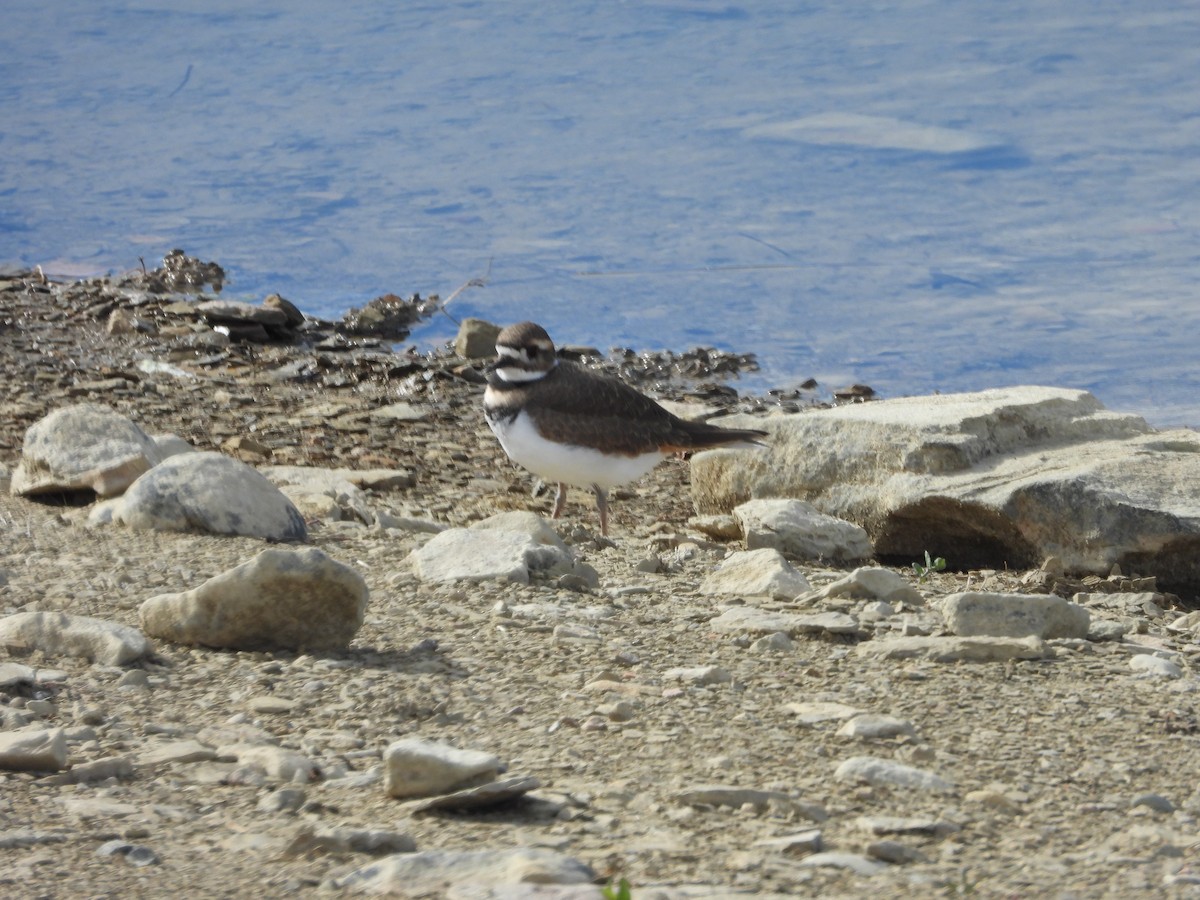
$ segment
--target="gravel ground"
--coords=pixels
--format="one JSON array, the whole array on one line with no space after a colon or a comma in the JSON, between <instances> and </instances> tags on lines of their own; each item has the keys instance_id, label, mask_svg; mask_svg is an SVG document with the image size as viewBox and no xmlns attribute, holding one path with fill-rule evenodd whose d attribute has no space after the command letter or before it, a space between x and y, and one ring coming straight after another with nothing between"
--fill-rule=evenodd
<instances>
[{"instance_id":1,"label":"gravel ground","mask_svg":"<svg viewBox=\"0 0 1200 900\"><path fill-rule=\"evenodd\" d=\"M39 724L69 729L72 765L124 756L134 773L80 785L45 775L0 772L0 894L25 897L276 897L318 893L323 879L370 862L365 854L288 851L304 831L342 825L408 833L420 849L553 848L589 864L601 882L627 877L635 898L758 895L842 897L1200 897L1200 795L1195 764L1200 746L1196 634L1166 628L1181 611L1134 614L1138 631L1123 642L1056 641L1053 660L978 664L868 659L853 652L860 638L816 634L775 652L708 626L725 607L697 586L730 549L688 530L687 464L671 460L613 502L612 542L600 539L590 498L574 491L559 533L601 576L598 590L581 594L549 584L428 586L413 578L406 557L428 536L346 522L311 522L310 543L361 572L371 588L366 623L347 652L318 655L230 652L160 644L153 659L126 670L0 648L0 659L62 671ZM316 353L302 342L227 348L204 357L177 344L200 329L155 318L152 332L110 336L99 313L13 277L0 283L0 467L15 468L25 427L60 405L87 400L108 403L153 433L171 431L204 449L225 448L259 462L411 468L415 487L370 497L374 507L461 525L507 509L549 510L549 496L530 497L531 480L505 460L482 419L481 388L461 360ZM86 506L32 501L0 493L0 613L54 609L137 626L138 605L152 595L189 589L262 550L256 540L87 528ZM339 776L372 772L390 741L412 735L488 752L543 782L534 799L482 813L413 815L374 783ZM171 741L195 739L214 746L248 738L273 740L317 760L326 778L287 786L221 762L143 762L145 754ZM838 766L855 755L895 759L953 782L947 793L871 785L835 779ZM838 736L839 720L806 723L793 705L824 701L904 719L913 733L879 740ZM759 842L817 829L825 851L901 860L868 877ZM1028 591L1025 572L940 573L923 582L905 573L928 598L970 587ZM770 803L688 805L681 793L716 784L783 794ZM1185 672L1180 678L1146 678L1130 669L1130 656L1153 648L1176 652ZM150 847L158 861L142 868L96 850L114 838ZM708 685L677 680L669 669L712 665L725 669L731 680ZM421 412L416 422L378 423L369 411L405 399ZM0 714L30 716L35 695L0 692ZM866 627L867 638L925 619L918 609ZM145 371L146 358L182 367L190 377ZM864 616L865 601L838 600L819 606ZM818 587L845 573L801 564ZM280 377L297 360L312 360L315 377ZM587 625L594 636L564 637L561 624ZM302 790L292 809L279 791Z\"/></svg>"}]
</instances>

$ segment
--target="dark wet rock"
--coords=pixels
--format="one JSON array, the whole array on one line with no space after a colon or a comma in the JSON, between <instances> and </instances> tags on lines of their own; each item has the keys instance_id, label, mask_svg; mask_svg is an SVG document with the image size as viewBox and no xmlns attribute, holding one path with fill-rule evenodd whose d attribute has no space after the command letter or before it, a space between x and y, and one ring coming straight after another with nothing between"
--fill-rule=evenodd
<instances>
[{"instance_id":1,"label":"dark wet rock","mask_svg":"<svg viewBox=\"0 0 1200 900\"><path fill-rule=\"evenodd\" d=\"M408 336L413 325L439 304L437 296L423 299L417 293L406 299L389 293L374 299L361 308L354 307L342 318L339 329L348 334L377 337L392 340L401 340Z\"/></svg>"}]
</instances>

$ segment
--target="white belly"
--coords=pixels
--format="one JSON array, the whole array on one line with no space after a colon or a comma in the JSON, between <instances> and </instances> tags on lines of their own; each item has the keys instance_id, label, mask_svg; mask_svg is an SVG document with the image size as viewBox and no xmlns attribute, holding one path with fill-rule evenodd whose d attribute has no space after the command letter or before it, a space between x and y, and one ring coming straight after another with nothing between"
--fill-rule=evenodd
<instances>
[{"instance_id":1,"label":"white belly","mask_svg":"<svg viewBox=\"0 0 1200 900\"><path fill-rule=\"evenodd\" d=\"M594 485L606 490L634 481L652 470L667 454L656 452L634 457L619 455L607 455L593 449L556 443L540 436L526 414L520 413L509 423L489 423L508 456L517 463L548 482L559 482L588 489Z\"/></svg>"}]
</instances>

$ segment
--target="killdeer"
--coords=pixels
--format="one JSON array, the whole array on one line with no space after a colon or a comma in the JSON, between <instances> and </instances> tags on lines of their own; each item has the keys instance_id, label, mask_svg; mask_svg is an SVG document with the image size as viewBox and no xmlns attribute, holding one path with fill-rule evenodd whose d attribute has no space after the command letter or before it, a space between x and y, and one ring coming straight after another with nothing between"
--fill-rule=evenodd
<instances>
[{"instance_id":1,"label":"killdeer","mask_svg":"<svg viewBox=\"0 0 1200 900\"><path fill-rule=\"evenodd\" d=\"M595 493L602 534L608 534L607 490L639 479L672 453L725 446L760 444L765 431L724 429L710 424L682 420L623 382L557 358L553 341L542 327L529 321L503 328L497 339L497 357L489 372L484 399L485 417L508 457L544 480L558 485L552 517L562 515L569 485L591 489Z\"/></svg>"}]
</instances>

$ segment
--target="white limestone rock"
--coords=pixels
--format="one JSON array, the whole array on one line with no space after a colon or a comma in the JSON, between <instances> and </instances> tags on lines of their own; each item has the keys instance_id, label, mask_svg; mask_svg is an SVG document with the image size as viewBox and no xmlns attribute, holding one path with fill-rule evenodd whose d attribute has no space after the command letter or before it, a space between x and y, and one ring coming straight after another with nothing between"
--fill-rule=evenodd
<instances>
[{"instance_id":1,"label":"white limestone rock","mask_svg":"<svg viewBox=\"0 0 1200 900\"><path fill-rule=\"evenodd\" d=\"M599 892L592 884L597 878L596 873L583 863L554 851L538 848L518 848L502 850L476 850L472 851L432 850L390 855L346 874L328 879L322 889L402 896L489 897L537 897L554 885L578 885L588 893L578 895L580 900L594 900ZM519 889L500 894L495 893L507 889ZM568 899L555 892L562 900Z\"/></svg>"},{"instance_id":2,"label":"white limestone rock","mask_svg":"<svg viewBox=\"0 0 1200 900\"><path fill-rule=\"evenodd\" d=\"M162 452L152 438L130 419L103 405L87 403L60 408L32 425L26 432L20 460L11 480L11 493L30 497L38 494L92 490L101 499L121 494L140 476L163 460Z\"/></svg>"},{"instance_id":3,"label":"white limestone rock","mask_svg":"<svg viewBox=\"0 0 1200 900\"><path fill-rule=\"evenodd\" d=\"M62 729L38 729L25 731L0 731L0 770L15 771L57 771L65 768L67 763L67 742Z\"/></svg>"},{"instance_id":4,"label":"white limestone rock","mask_svg":"<svg viewBox=\"0 0 1200 900\"><path fill-rule=\"evenodd\" d=\"M528 583L533 572L546 571L567 574L575 567L570 551L550 526L534 513L510 512L491 517L466 528L451 528L439 533L411 555L413 570L418 578L427 582L506 580L524 584Z\"/></svg>"},{"instance_id":5,"label":"white limestone rock","mask_svg":"<svg viewBox=\"0 0 1200 900\"><path fill-rule=\"evenodd\" d=\"M690 463L693 498L698 514L724 513L755 497L791 497L805 500L824 513L858 523L870 533L878 559L919 560L928 549L961 568L1034 567L1047 557L1059 557L1068 571L1107 574L1114 564L1158 577L1160 588L1184 594L1200 593L1200 493L1184 487L1200 483L1200 433L1185 429L1157 432L1138 416L1109 412L1087 391L1027 386L968 393L896 399L765 418L735 415L727 423L734 427L761 427L771 432L767 450L730 459L712 451L696 454Z\"/></svg>"},{"instance_id":6,"label":"white limestone rock","mask_svg":"<svg viewBox=\"0 0 1200 900\"><path fill-rule=\"evenodd\" d=\"M356 519L366 524L376 524L380 516L371 507L366 490L389 491L411 487L415 482L412 472L404 469L365 469L331 468L285 465L260 466L258 471L276 485L301 510L322 511L320 517L335 520Z\"/></svg>"},{"instance_id":7,"label":"white limestone rock","mask_svg":"<svg viewBox=\"0 0 1200 900\"><path fill-rule=\"evenodd\" d=\"M1177 679L1182 677L1184 673L1182 668L1177 662L1154 654L1142 653L1130 657L1129 666L1133 672L1147 677Z\"/></svg>"},{"instance_id":8,"label":"white limestone rock","mask_svg":"<svg viewBox=\"0 0 1200 900\"><path fill-rule=\"evenodd\" d=\"M781 632L789 636L808 633L855 634L860 630L858 621L851 615L834 611L821 613L801 614L769 611L747 606L735 606L727 609L707 623L712 631L728 633L769 634Z\"/></svg>"},{"instance_id":9,"label":"white limestone rock","mask_svg":"<svg viewBox=\"0 0 1200 900\"><path fill-rule=\"evenodd\" d=\"M113 521L138 530L193 531L256 537L279 542L304 541L307 533L304 520L293 504L266 478L249 465L213 450L172 456L135 481L114 510Z\"/></svg>"},{"instance_id":10,"label":"white limestone rock","mask_svg":"<svg viewBox=\"0 0 1200 900\"><path fill-rule=\"evenodd\" d=\"M855 646L855 654L872 659L924 659L936 662L988 662L1041 659L1053 656L1053 651L1039 638L1033 636L1022 638L998 637L941 637L909 636L866 641Z\"/></svg>"},{"instance_id":11,"label":"white limestone rock","mask_svg":"<svg viewBox=\"0 0 1200 900\"><path fill-rule=\"evenodd\" d=\"M700 587L700 593L708 595L763 596L784 600L790 600L810 590L811 586L803 574L788 562L777 549L763 548L754 550L736 552L727 557L705 578Z\"/></svg>"},{"instance_id":12,"label":"white limestone rock","mask_svg":"<svg viewBox=\"0 0 1200 900\"><path fill-rule=\"evenodd\" d=\"M389 796L397 798L416 798L448 793L492 781L505 769L498 757L481 751L459 749L446 744L415 738L405 738L391 743L384 752L385 790Z\"/></svg>"},{"instance_id":13,"label":"white limestone rock","mask_svg":"<svg viewBox=\"0 0 1200 900\"><path fill-rule=\"evenodd\" d=\"M738 505L733 511L744 535L748 549L772 548L791 558L842 562L865 559L872 555L872 546L866 531L858 525L820 512L809 503L790 499L757 499Z\"/></svg>"},{"instance_id":14,"label":"white limestone rock","mask_svg":"<svg viewBox=\"0 0 1200 900\"><path fill-rule=\"evenodd\" d=\"M1064 638L1087 639L1091 615L1086 608L1054 595L1011 594L982 592L963 592L946 596L933 604L943 617L950 632L960 636L1024 637L1033 636L1044 639Z\"/></svg>"},{"instance_id":15,"label":"white limestone rock","mask_svg":"<svg viewBox=\"0 0 1200 900\"><path fill-rule=\"evenodd\" d=\"M915 737L916 733L913 725L909 721L883 714L865 713L852 718L841 726L837 732L837 736L871 740L888 739L902 736Z\"/></svg>"},{"instance_id":16,"label":"white limestone rock","mask_svg":"<svg viewBox=\"0 0 1200 900\"><path fill-rule=\"evenodd\" d=\"M887 759L865 756L857 756L846 760L837 767L834 776L837 781L863 782L872 785L935 793L951 793L956 789L953 783L933 773Z\"/></svg>"},{"instance_id":17,"label":"white limestone rock","mask_svg":"<svg viewBox=\"0 0 1200 900\"><path fill-rule=\"evenodd\" d=\"M315 548L294 549L272 548L188 591L154 596L143 603L140 610L141 625L148 634L178 643L224 648L257 649L268 647L295 649L343 648L348 645L363 623L369 593L365 580L357 571Z\"/></svg>"},{"instance_id":18,"label":"white limestone rock","mask_svg":"<svg viewBox=\"0 0 1200 900\"><path fill-rule=\"evenodd\" d=\"M922 594L899 574L892 570L878 567L860 567L822 588L807 595L806 600L816 600L840 597L856 599L875 599L891 603L902 602L914 605L921 605L925 602Z\"/></svg>"},{"instance_id":19,"label":"white limestone rock","mask_svg":"<svg viewBox=\"0 0 1200 900\"><path fill-rule=\"evenodd\" d=\"M96 618L70 615L62 612L23 612L0 619L0 645L38 650L52 658L61 656L80 657L105 665L122 665L140 659L153 651L152 644L142 632L128 626Z\"/></svg>"}]
</instances>

